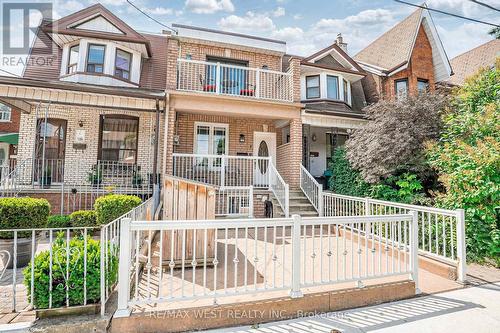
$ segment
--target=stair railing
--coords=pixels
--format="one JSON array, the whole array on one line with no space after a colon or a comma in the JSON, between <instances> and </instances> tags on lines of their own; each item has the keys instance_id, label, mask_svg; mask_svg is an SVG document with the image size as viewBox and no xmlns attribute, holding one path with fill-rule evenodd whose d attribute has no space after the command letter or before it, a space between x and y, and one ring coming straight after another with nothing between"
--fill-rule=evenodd
<instances>
[{"instance_id":1,"label":"stair railing","mask_svg":"<svg viewBox=\"0 0 500 333\"><path fill-rule=\"evenodd\" d=\"M289 216L289 186L283 179L275 167L271 160L269 166L269 188L273 193L277 200L284 213L286 218L290 217Z\"/></svg>"},{"instance_id":2,"label":"stair railing","mask_svg":"<svg viewBox=\"0 0 500 333\"><path fill-rule=\"evenodd\" d=\"M324 216L323 203L324 205L323 194L323 186L316 181L316 180L308 171L303 165L301 165L300 178L300 187L303 192L314 207L320 216Z\"/></svg>"}]
</instances>

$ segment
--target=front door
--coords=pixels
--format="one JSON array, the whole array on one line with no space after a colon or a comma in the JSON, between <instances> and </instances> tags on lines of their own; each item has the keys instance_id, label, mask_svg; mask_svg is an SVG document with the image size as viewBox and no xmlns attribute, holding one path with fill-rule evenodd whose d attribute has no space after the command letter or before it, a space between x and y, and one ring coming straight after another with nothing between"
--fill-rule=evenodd
<instances>
[{"instance_id":1,"label":"front door","mask_svg":"<svg viewBox=\"0 0 500 333\"><path fill-rule=\"evenodd\" d=\"M9 144L7 143L2 143L4 142L0 143L0 180L5 179L3 178L7 177L10 172L9 167Z\"/></svg>"},{"instance_id":2,"label":"front door","mask_svg":"<svg viewBox=\"0 0 500 333\"><path fill-rule=\"evenodd\" d=\"M276 165L276 134L267 132L254 132L254 143L253 147L254 152L254 156L263 157L270 157L273 164ZM269 162L263 159L259 159L255 162L254 169L254 186L259 187L267 187L269 182Z\"/></svg>"}]
</instances>

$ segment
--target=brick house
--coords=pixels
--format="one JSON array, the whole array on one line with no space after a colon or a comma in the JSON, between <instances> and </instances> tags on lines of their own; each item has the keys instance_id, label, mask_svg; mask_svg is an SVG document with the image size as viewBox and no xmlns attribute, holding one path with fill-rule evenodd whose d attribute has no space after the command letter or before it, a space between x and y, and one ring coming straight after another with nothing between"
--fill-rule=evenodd
<instances>
[{"instance_id":1,"label":"brick house","mask_svg":"<svg viewBox=\"0 0 500 333\"><path fill-rule=\"evenodd\" d=\"M141 34L137 32L101 5L95 5L52 22L41 22L22 78L0 77L0 102L13 108L13 114L19 114L19 144L17 154L17 166L2 183L3 195L27 195L49 198L54 212L69 212L76 209L90 208L97 192L104 193L104 188L109 186L122 188L124 192L133 192L140 195L149 193L161 169L161 142L154 138L160 136L164 120L161 114L165 106L166 59L167 39L164 35Z\"/></svg>"},{"instance_id":2,"label":"brick house","mask_svg":"<svg viewBox=\"0 0 500 333\"><path fill-rule=\"evenodd\" d=\"M425 9L419 9L377 39L353 57L368 74L362 81L367 103L375 103L381 98L393 98L398 95L413 95L423 91L434 91L436 83L446 81L453 74L451 66L436 29L429 11Z\"/></svg>"},{"instance_id":3,"label":"brick house","mask_svg":"<svg viewBox=\"0 0 500 333\"><path fill-rule=\"evenodd\" d=\"M14 106L4 102L0 102L0 178L6 174L14 167L16 163L18 139L20 120L20 111Z\"/></svg>"}]
</instances>

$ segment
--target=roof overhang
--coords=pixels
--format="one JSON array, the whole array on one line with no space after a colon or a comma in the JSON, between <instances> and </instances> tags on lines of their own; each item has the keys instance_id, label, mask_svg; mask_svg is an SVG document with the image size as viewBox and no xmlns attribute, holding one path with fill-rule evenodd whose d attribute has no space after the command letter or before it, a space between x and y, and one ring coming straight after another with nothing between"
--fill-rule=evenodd
<instances>
[{"instance_id":1,"label":"roof overhang","mask_svg":"<svg viewBox=\"0 0 500 333\"><path fill-rule=\"evenodd\" d=\"M161 91L127 88L120 88L88 85L64 82L51 82L20 78L0 76L0 99L4 99L16 101L22 101L34 105L42 103L59 104L103 108L139 111L150 111L163 110L165 103L165 92Z\"/></svg>"}]
</instances>

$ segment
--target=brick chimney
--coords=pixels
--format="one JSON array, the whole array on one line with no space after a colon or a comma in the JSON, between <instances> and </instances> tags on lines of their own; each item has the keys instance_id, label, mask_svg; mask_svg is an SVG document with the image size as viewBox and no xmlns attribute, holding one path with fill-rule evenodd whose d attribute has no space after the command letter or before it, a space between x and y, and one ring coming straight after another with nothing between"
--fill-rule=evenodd
<instances>
[{"instance_id":1,"label":"brick chimney","mask_svg":"<svg viewBox=\"0 0 500 333\"><path fill-rule=\"evenodd\" d=\"M343 37L341 33L338 33L336 39L335 43L345 52L347 53L347 42L346 44L343 40Z\"/></svg>"}]
</instances>

